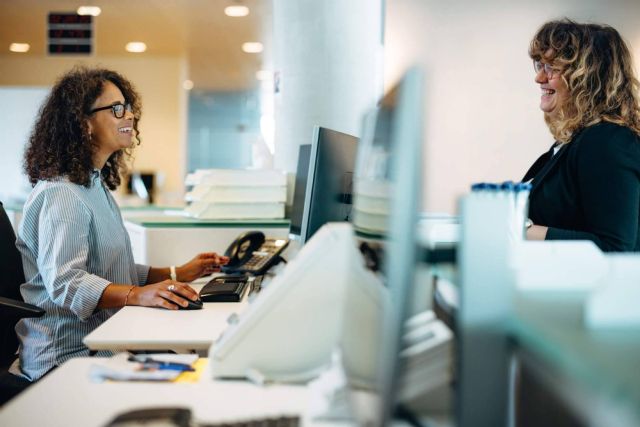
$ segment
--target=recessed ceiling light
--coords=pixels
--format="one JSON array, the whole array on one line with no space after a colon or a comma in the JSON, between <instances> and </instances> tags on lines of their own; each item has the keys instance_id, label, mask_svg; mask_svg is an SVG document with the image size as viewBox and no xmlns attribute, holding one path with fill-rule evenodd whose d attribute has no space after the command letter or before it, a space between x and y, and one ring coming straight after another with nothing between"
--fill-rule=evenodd
<instances>
[{"instance_id":1,"label":"recessed ceiling light","mask_svg":"<svg viewBox=\"0 0 640 427\"><path fill-rule=\"evenodd\" d=\"M95 16L93 17L99 16L101 12L101 8L96 6L79 6L77 10L77 14L80 15L86 15Z\"/></svg>"},{"instance_id":2,"label":"recessed ceiling light","mask_svg":"<svg viewBox=\"0 0 640 427\"><path fill-rule=\"evenodd\" d=\"M186 90L192 90L194 86L194 84L192 80L185 80L183 83L183 88Z\"/></svg>"},{"instance_id":3,"label":"recessed ceiling light","mask_svg":"<svg viewBox=\"0 0 640 427\"><path fill-rule=\"evenodd\" d=\"M269 80L273 78L273 74L271 71L267 70L260 70L256 72L256 76L257 80L263 81L265 80Z\"/></svg>"},{"instance_id":4,"label":"recessed ceiling light","mask_svg":"<svg viewBox=\"0 0 640 427\"><path fill-rule=\"evenodd\" d=\"M263 47L262 43L256 42L245 42L247 43L243 43L242 48L243 51L247 53L259 53L263 51Z\"/></svg>"},{"instance_id":5,"label":"recessed ceiling light","mask_svg":"<svg viewBox=\"0 0 640 427\"><path fill-rule=\"evenodd\" d=\"M9 49L11 52L22 53L28 52L31 46L27 43L11 43Z\"/></svg>"},{"instance_id":6,"label":"recessed ceiling light","mask_svg":"<svg viewBox=\"0 0 640 427\"><path fill-rule=\"evenodd\" d=\"M249 8L245 6L240 5L236 5L234 6L230 6L226 7L224 11L227 16L234 17L243 17L248 15L249 13Z\"/></svg>"},{"instance_id":7,"label":"recessed ceiling light","mask_svg":"<svg viewBox=\"0 0 640 427\"><path fill-rule=\"evenodd\" d=\"M128 42L125 48L128 52L137 53L141 53L146 51L147 47L145 43L143 42Z\"/></svg>"}]
</instances>

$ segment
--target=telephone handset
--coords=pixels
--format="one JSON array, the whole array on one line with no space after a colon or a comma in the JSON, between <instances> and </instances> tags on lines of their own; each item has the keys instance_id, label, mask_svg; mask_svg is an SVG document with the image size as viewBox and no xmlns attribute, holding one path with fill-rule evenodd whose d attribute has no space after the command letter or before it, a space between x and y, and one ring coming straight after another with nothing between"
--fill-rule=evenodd
<instances>
[{"instance_id":1,"label":"telephone handset","mask_svg":"<svg viewBox=\"0 0 640 427\"><path fill-rule=\"evenodd\" d=\"M247 273L257 275L263 274L272 266L280 260L280 255L287 246L289 241L285 239L266 239L263 233L258 231L250 231L242 234L229 246L225 252L225 256L230 258L228 264L222 267L222 271L226 273Z\"/></svg>"}]
</instances>

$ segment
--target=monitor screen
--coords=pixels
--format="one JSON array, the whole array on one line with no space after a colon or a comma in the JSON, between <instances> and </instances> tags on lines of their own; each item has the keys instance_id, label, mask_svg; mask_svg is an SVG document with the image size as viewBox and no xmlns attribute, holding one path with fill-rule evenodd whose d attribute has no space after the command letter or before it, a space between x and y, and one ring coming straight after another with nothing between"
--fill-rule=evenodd
<instances>
[{"instance_id":1,"label":"monitor screen","mask_svg":"<svg viewBox=\"0 0 640 427\"><path fill-rule=\"evenodd\" d=\"M358 141L357 137L322 127L315 127L311 148L310 159L300 237L302 243L306 242L320 227L328 222L350 221L351 217L353 174L355 163Z\"/></svg>"},{"instance_id":2,"label":"monitor screen","mask_svg":"<svg viewBox=\"0 0 640 427\"><path fill-rule=\"evenodd\" d=\"M403 371L400 355L405 322L409 317L409 302L412 297L418 254L416 233L422 194L421 189L423 99L422 74L416 69L411 69L397 86L387 93L381 101L379 107L365 117L355 175L354 226L361 236L378 239L384 247L381 263L382 277L389 291L390 303L386 305L381 317L381 345L377 352L379 356L378 384L381 400L379 419L380 425L386 425L394 414L399 394L399 380Z\"/></svg>"},{"instance_id":3,"label":"monitor screen","mask_svg":"<svg viewBox=\"0 0 640 427\"><path fill-rule=\"evenodd\" d=\"M295 238L299 238L301 233L302 221L304 210L305 194L306 190L309 167L311 148L310 144L300 145L299 150L297 168L295 178L295 182L291 212L290 225L290 237Z\"/></svg>"}]
</instances>

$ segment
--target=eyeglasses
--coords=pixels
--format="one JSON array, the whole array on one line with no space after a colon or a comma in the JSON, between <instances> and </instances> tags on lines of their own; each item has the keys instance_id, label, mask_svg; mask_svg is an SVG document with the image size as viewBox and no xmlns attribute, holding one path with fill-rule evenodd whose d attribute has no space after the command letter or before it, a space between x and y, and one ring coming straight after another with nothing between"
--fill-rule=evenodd
<instances>
[{"instance_id":1,"label":"eyeglasses","mask_svg":"<svg viewBox=\"0 0 640 427\"><path fill-rule=\"evenodd\" d=\"M534 60L533 63L534 68L536 75L542 70L544 70L545 76L549 79L553 78L555 74L559 72L559 70L554 68L551 64L547 63L542 63L542 62L538 60Z\"/></svg>"},{"instance_id":2,"label":"eyeglasses","mask_svg":"<svg viewBox=\"0 0 640 427\"><path fill-rule=\"evenodd\" d=\"M133 113L133 109L130 103L123 104L121 103L117 104L111 105L103 107L96 108L91 110L88 114L93 114L98 111L111 109L114 117L120 119L124 117L126 111Z\"/></svg>"}]
</instances>

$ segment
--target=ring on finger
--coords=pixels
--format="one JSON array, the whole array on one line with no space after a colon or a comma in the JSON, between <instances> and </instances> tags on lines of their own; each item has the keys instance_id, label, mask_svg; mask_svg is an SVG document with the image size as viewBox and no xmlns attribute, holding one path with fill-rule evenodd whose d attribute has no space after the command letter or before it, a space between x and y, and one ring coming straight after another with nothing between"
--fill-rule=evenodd
<instances>
[{"instance_id":1,"label":"ring on finger","mask_svg":"<svg viewBox=\"0 0 640 427\"><path fill-rule=\"evenodd\" d=\"M167 290L168 288L168 290L173 292L175 289L175 285L171 284L173 285L168 286Z\"/></svg>"}]
</instances>

